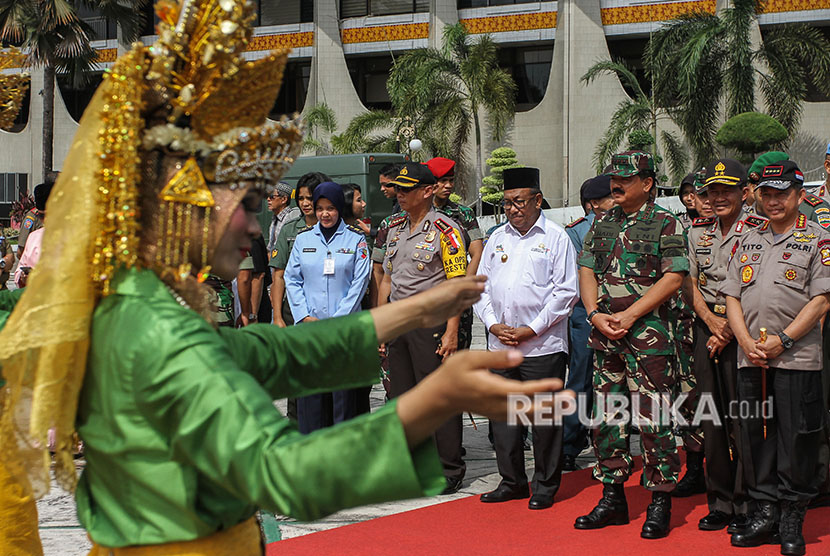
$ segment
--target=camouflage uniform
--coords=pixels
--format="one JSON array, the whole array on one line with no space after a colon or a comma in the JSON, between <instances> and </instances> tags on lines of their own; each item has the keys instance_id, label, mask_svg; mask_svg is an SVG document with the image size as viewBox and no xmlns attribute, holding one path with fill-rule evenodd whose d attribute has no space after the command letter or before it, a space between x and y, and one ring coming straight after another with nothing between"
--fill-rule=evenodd
<instances>
[{"instance_id":1,"label":"camouflage uniform","mask_svg":"<svg viewBox=\"0 0 830 556\"><path fill-rule=\"evenodd\" d=\"M440 207L436 207L436 211L446 215L461 225L464 239L468 252L470 243L474 241L483 241L483 234L479 226L473 210L468 207L455 203L448 199L444 205ZM469 349L472 338L473 309L468 307L461 315L458 336L458 350Z\"/></svg>"},{"instance_id":2,"label":"camouflage uniform","mask_svg":"<svg viewBox=\"0 0 830 556\"><path fill-rule=\"evenodd\" d=\"M598 397L613 394L623 394L638 402L642 449L644 460L643 485L651 491L673 491L680 466L675 437L670 423L660 422L660 415L652 415L652 401L671 396L675 381L676 349L670 323L673 319L671 304L667 301L636 321L625 337L616 341L609 339L596 329L592 330L589 345L596 353L594 372L595 416L601 408ZM598 283L598 306L600 311L610 314L623 311L638 299L667 272L687 273L688 269L684 234L680 224L674 215L649 201L636 213L628 215L617 205L594 223L585 238L578 265L593 269ZM629 447L630 423L609 424L610 414L605 413L594 436L594 447L598 461L594 469L594 477L604 483L624 483L631 473L632 463Z\"/></svg>"},{"instance_id":3,"label":"camouflage uniform","mask_svg":"<svg viewBox=\"0 0 830 556\"><path fill-rule=\"evenodd\" d=\"M681 414L687 422L691 422L697 408L698 398L698 390L693 368L694 362L694 338L693 333L694 313L679 295L672 302L672 308L675 315L672 321L673 325L672 333L675 341L678 373L675 386L675 393L689 395L679 409ZM688 452L703 452L703 433L701 427L685 427L680 431L683 441L684 449Z\"/></svg>"}]
</instances>

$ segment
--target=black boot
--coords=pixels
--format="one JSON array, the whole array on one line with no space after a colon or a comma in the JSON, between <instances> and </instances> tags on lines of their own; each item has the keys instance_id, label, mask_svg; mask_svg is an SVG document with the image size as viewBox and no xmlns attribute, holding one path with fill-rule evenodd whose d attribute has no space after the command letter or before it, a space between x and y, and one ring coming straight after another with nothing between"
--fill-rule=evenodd
<instances>
[{"instance_id":1,"label":"black boot","mask_svg":"<svg viewBox=\"0 0 830 556\"><path fill-rule=\"evenodd\" d=\"M687 452L686 464L687 468L685 475L679 480L674 491L672 492L672 496L677 497L688 497L693 495L706 493L706 485L703 465L704 455L702 452Z\"/></svg>"},{"instance_id":2,"label":"black boot","mask_svg":"<svg viewBox=\"0 0 830 556\"><path fill-rule=\"evenodd\" d=\"M574 525L575 529L597 529L605 527L609 525L623 525L629 523L629 516L627 502L625 497L623 484L604 484L603 489L603 495L596 507L589 514L577 518Z\"/></svg>"},{"instance_id":3,"label":"black boot","mask_svg":"<svg viewBox=\"0 0 830 556\"><path fill-rule=\"evenodd\" d=\"M805 540L802 533L802 526L806 508L802 505L792 502L782 502L781 517L779 529L781 544L781 554L799 556L804 555L806 551Z\"/></svg>"},{"instance_id":4,"label":"black boot","mask_svg":"<svg viewBox=\"0 0 830 556\"><path fill-rule=\"evenodd\" d=\"M652 503L648 505L646 519L641 532L641 538L653 539L662 538L668 535L670 527L671 507L671 497L669 493L665 492L653 492L652 497Z\"/></svg>"},{"instance_id":5,"label":"black boot","mask_svg":"<svg viewBox=\"0 0 830 556\"><path fill-rule=\"evenodd\" d=\"M749 522L745 529L741 532L737 532L731 536L731 545L740 547L753 547L765 544L777 544L779 542L778 530L779 528L778 509L775 503L767 501L757 501L755 510L750 517Z\"/></svg>"}]
</instances>

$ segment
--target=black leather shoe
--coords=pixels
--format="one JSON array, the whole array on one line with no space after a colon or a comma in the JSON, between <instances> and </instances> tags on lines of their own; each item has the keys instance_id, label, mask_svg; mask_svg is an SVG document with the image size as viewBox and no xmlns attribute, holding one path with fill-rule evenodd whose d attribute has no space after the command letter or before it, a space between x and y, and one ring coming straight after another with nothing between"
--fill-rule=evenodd
<instances>
[{"instance_id":1,"label":"black leather shoe","mask_svg":"<svg viewBox=\"0 0 830 556\"><path fill-rule=\"evenodd\" d=\"M553 497L551 496L539 494L534 494L530 499L528 504L528 508L532 510L541 510L549 508L553 505Z\"/></svg>"},{"instance_id":2,"label":"black leather shoe","mask_svg":"<svg viewBox=\"0 0 830 556\"><path fill-rule=\"evenodd\" d=\"M627 503L624 492L624 484L605 484L603 487L603 495L596 507L588 514L577 518L574 525L575 529L596 529L603 528L610 525L623 525L629 523L629 515Z\"/></svg>"},{"instance_id":3,"label":"black leather shoe","mask_svg":"<svg viewBox=\"0 0 830 556\"><path fill-rule=\"evenodd\" d=\"M664 492L653 492L652 497L652 503L648 505L646 519L641 532L641 537L648 539L656 539L666 537L670 529L671 507L671 498L670 493Z\"/></svg>"},{"instance_id":4,"label":"black leather shoe","mask_svg":"<svg viewBox=\"0 0 830 556\"><path fill-rule=\"evenodd\" d=\"M776 544L781 541L778 532L779 528L778 509L775 503L767 501L759 501L755 510L749 520L747 527L741 532L733 534L731 538L731 545L741 547L751 547L760 546L764 544Z\"/></svg>"},{"instance_id":5,"label":"black leather shoe","mask_svg":"<svg viewBox=\"0 0 830 556\"><path fill-rule=\"evenodd\" d=\"M783 502L779 529L781 544L780 554L791 556L801 556L805 554L806 550L805 540L802 533L802 528L804 516L806 511L805 507L793 502Z\"/></svg>"},{"instance_id":6,"label":"black leather shoe","mask_svg":"<svg viewBox=\"0 0 830 556\"><path fill-rule=\"evenodd\" d=\"M700 519L698 526L700 530L713 531L720 530L726 527L733 521L733 515L717 510L709 512L706 516Z\"/></svg>"},{"instance_id":7,"label":"black leather shoe","mask_svg":"<svg viewBox=\"0 0 830 556\"><path fill-rule=\"evenodd\" d=\"M493 491L480 495L480 501L486 503L496 503L519 499L524 499L530 497L529 489L513 489L504 485L501 485Z\"/></svg>"},{"instance_id":8,"label":"black leather shoe","mask_svg":"<svg viewBox=\"0 0 830 556\"><path fill-rule=\"evenodd\" d=\"M727 528L727 533L731 535L736 533L740 533L744 532L749 524L749 516L746 514L736 514L732 520Z\"/></svg>"},{"instance_id":9,"label":"black leather shoe","mask_svg":"<svg viewBox=\"0 0 830 556\"><path fill-rule=\"evenodd\" d=\"M454 478L446 478L447 485L440 495L450 495L458 492L462 485L462 480Z\"/></svg>"},{"instance_id":10,"label":"black leather shoe","mask_svg":"<svg viewBox=\"0 0 830 556\"><path fill-rule=\"evenodd\" d=\"M563 471L573 471L577 470L576 461L576 457L572 455L566 454L563 457Z\"/></svg>"},{"instance_id":11,"label":"black leather shoe","mask_svg":"<svg viewBox=\"0 0 830 556\"><path fill-rule=\"evenodd\" d=\"M703 453L687 452L687 469L685 475L678 481L675 490L670 494L675 497L688 497L693 495L706 493L705 474L704 476L703 461L704 457Z\"/></svg>"}]
</instances>

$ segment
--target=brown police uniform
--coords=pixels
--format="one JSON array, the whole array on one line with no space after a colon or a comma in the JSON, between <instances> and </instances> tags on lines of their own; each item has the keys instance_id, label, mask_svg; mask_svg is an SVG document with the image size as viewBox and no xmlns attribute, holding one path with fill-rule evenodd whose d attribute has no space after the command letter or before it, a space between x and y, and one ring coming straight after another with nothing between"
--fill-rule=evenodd
<instances>
[{"instance_id":1,"label":"brown police uniform","mask_svg":"<svg viewBox=\"0 0 830 556\"><path fill-rule=\"evenodd\" d=\"M742 403L755 410L766 395L773 400L772 413L766 418L757 410L743 420L742 433L745 448L744 470L747 475L747 490L753 500L771 502L783 501L804 505L818 493L818 454L825 417L825 411L821 393L821 328L818 324L775 359L768 362L770 368L765 372L751 364L742 350L738 348L738 395ZM782 332L813 297L830 292L830 234L800 213L794 228L776 238L767 224L750 231L742 238L731 261L723 293L741 300L744 320L751 335L757 339L761 327L767 329L768 336Z\"/></svg>"},{"instance_id":2,"label":"brown police uniform","mask_svg":"<svg viewBox=\"0 0 830 556\"><path fill-rule=\"evenodd\" d=\"M737 341L733 339L716 358L710 358L707 343L712 334L702 319L697 317L694 326L694 366L699 394L711 395L722 423L716 426L710 419L703 422L704 448L706 467L708 507L710 512L718 511L736 515L747 513L746 496L741 464L740 419L728 417L728 411L737 399ZM741 237L750 230L766 224L766 219L748 215L742 209L736 221L724 235L719 217L695 218L689 233L689 255L690 273L709 309L719 318L726 319L726 298L720 291L726 279L729 261L737 248Z\"/></svg>"},{"instance_id":3,"label":"brown police uniform","mask_svg":"<svg viewBox=\"0 0 830 556\"><path fill-rule=\"evenodd\" d=\"M391 277L391 300L396 301L426 290L448 279L465 275L467 260L461 228L455 221L431 208L416 230L410 230L410 220L407 213L403 213L390 220L388 237L383 262L384 272ZM390 379L391 383L390 397L399 396L413 387L441 364L441 357L436 354L440 340L446 329L446 324L437 327L413 330L393 340L389 346ZM461 454L462 434L462 422L460 415L441 426L435 433L435 439L446 477L459 480L463 478L466 468Z\"/></svg>"}]
</instances>

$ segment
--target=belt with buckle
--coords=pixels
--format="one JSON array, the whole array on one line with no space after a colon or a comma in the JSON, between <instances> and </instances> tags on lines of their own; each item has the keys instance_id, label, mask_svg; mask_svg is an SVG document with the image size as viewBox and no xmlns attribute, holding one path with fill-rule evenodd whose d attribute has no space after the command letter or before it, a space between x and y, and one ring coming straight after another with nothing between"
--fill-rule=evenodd
<instances>
[{"instance_id":1,"label":"belt with buckle","mask_svg":"<svg viewBox=\"0 0 830 556\"><path fill-rule=\"evenodd\" d=\"M716 314L722 315L726 316L726 305L724 304L707 304L708 307Z\"/></svg>"}]
</instances>

